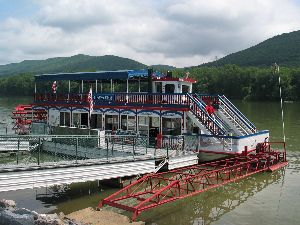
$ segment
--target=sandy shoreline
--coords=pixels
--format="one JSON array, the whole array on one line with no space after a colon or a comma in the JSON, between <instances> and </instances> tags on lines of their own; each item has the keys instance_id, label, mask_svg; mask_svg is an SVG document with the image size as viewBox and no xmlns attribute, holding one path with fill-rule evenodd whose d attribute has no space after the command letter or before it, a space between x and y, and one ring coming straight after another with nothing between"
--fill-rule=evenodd
<instances>
[{"instance_id":1,"label":"sandy shoreline","mask_svg":"<svg viewBox=\"0 0 300 225\"><path fill-rule=\"evenodd\" d=\"M130 222L130 219L127 217L111 211L103 210L97 211L90 207L84 209L73 212L65 216L68 218L84 224L95 225L145 225L145 222L140 222L142 221L136 222Z\"/></svg>"},{"instance_id":2,"label":"sandy shoreline","mask_svg":"<svg viewBox=\"0 0 300 225\"><path fill-rule=\"evenodd\" d=\"M16 203L12 200L1 199L0 202L0 224L11 225L70 225L145 225L145 222L133 222L131 223L129 218L125 216L111 211L100 209L100 211L97 211L90 207L80 210L71 213L65 216L62 212L58 214L40 214L34 211L29 210L24 208L20 208L16 207Z\"/></svg>"}]
</instances>

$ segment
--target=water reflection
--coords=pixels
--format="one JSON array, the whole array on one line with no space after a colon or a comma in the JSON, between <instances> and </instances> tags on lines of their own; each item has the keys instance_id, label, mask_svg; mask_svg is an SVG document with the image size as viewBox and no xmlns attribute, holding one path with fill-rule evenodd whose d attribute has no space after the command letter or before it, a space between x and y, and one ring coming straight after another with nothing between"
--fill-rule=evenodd
<instances>
[{"instance_id":1,"label":"water reflection","mask_svg":"<svg viewBox=\"0 0 300 225\"><path fill-rule=\"evenodd\" d=\"M93 193L97 193L102 188L96 183L98 182L94 182L90 181L92 182L78 183L66 185L56 185L36 190L36 200L38 200L46 204L53 204L67 200L77 197L88 195Z\"/></svg>"},{"instance_id":2,"label":"water reflection","mask_svg":"<svg viewBox=\"0 0 300 225\"><path fill-rule=\"evenodd\" d=\"M229 184L219 188L188 198L154 209L141 215L140 219L147 222L147 224L156 225L168 225L173 224L184 225L188 224L197 225L204 225L210 224L220 219L225 214L233 210L248 200L248 199L264 189L271 184L278 183L283 183L285 175L285 170L283 169L273 173L257 174L246 179L241 180L236 183Z\"/></svg>"}]
</instances>

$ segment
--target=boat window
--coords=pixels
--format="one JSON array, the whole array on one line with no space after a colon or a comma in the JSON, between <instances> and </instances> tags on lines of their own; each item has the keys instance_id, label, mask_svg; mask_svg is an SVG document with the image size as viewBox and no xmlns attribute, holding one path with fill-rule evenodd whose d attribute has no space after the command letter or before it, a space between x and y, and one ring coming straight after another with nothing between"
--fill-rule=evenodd
<instances>
[{"instance_id":1,"label":"boat window","mask_svg":"<svg viewBox=\"0 0 300 225\"><path fill-rule=\"evenodd\" d=\"M81 123L81 118L80 113L73 113L73 116L72 125L76 127L79 127Z\"/></svg>"},{"instance_id":2,"label":"boat window","mask_svg":"<svg viewBox=\"0 0 300 225\"><path fill-rule=\"evenodd\" d=\"M155 83L156 89L155 87L156 93L162 93L162 83L161 82L157 82Z\"/></svg>"},{"instance_id":3,"label":"boat window","mask_svg":"<svg viewBox=\"0 0 300 225\"><path fill-rule=\"evenodd\" d=\"M136 129L136 120L135 116L128 116L128 121L127 119L128 126L128 130L130 130L135 131Z\"/></svg>"},{"instance_id":4,"label":"boat window","mask_svg":"<svg viewBox=\"0 0 300 225\"><path fill-rule=\"evenodd\" d=\"M90 123L91 129L102 129L102 115L100 114L93 114L91 115L91 119Z\"/></svg>"},{"instance_id":5,"label":"boat window","mask_svg":"<svg viewBox=\"0 0 300 225\"><path fill-rule=\"evenodd\" d=\"M175 85L173 84L166 84L165 87L165 93L174 93L175 89Z\"/></svg>"},{"instance_id":6,"label":"boat window","mask_svg":"<svg viewBox=\"0 0 300 225\"><path fill-rule=\"evenodd\" d=\"M60 112L60 126L70 126L70 113L68 112Z\"/></svg>"},{"instance_id":7,"label":"boat window","mask_svg":"<svg viewBox=\"0 0 300 225\"><path fill-rule=\"evenodd\" d=\"M105 130L117 130L118 128L118 115L105 115Z\"/></svg>"},{"instance_id":8,"label":"boat window","mask_svg":"<svg viewBox=\"0 0 300 225\"><path fill-rule=\"evenodd\" d=\"M190 91L189 90L189 86L186 85L182 85L182 93L189 93Z\"/></svg>"},{"instance_id":9,"label":"boat window","mask_svg":"<svg viewBox=\"0 0 300 225\"><path fill-rule=\"evenodd\" d=\"M81 125L80 123L81 127L83 126L84 128L84 126L88 127L88 113L81 113Z\"/></svg>"},{"instance_id":10,"label":"boat window","mask_svg":"<svg viewBox=\"0 0 300 225\"><path fill-rule=\"evenodd\" d=\"M149 117L147 116L138 116L138 130L140 135L144 136L148 136L149 128Z\"/></svg>"},{"instance_id":11,"label":"boat window","mask_svg":"<svg viewBox=\"0 0 300 225\"><path fill-rule=\"evenodd\" d=\"M121 115L121 129L124 130L128 130L135 131L136 129L136 121L135 116Z\"/></svg>"},{"instance_id":12,"label":"boat window","mask_svg":"<svg viewBox=\"0 0 300 225\"><path fill-rule=\"evenodd\" d=\"M180 135L181 133L181 119L179 118L164 118L163 116L162 121L162 127L163 131L162 134L165 135Z\"/></svg>"},{"instance_id":13,"label":"boat window","mask_svg":"<svg viewBox=\"0 0 300 225\"><path fill-rule=\"evenodd\" d=\"M127 130L128 129L127 127L128 123L127 125L128 118L127 117L129 116L125 115L121 115L121 129L123 130Z\"/></svg>"}]
</instances>

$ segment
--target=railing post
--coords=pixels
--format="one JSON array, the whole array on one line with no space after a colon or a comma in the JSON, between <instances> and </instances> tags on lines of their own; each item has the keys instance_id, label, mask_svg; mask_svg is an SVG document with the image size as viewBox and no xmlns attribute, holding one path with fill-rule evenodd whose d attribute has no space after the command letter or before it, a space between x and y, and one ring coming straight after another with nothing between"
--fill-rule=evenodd
<instances>
[{"instance_id":1,"label":"railing post","mask_svg":"<svg viewBox=\"0 0 300 225\"><path fill-rule=\"evenodd\" d=\"M108 147L109 149L109 142L108 144L109 140L107 137L105 137L106 141L106 152L107 162L108 160L108 156L109 152Z\"/></svg>"},{"instance_id":2,"label":"railing post","mask_svg":"<svg viewBox=\"0 0 300 225\"><path fill-rule=\"evenodd\" d=\"M17 150L16 159L18 165L18 160L19 162L18 157L18 156L20 144L20 139L18 138Z\"/></svg>"},{"instance_id":3,"label":"railing post","mask_svg":"<svg viewBox=\"0 0 300 225\"><path fill-rule=\"evenodd\" d=\"M40 158L41 144L41 139L39 136L39 142L38 155L38 165L40 165Z\"/></svg>"},{"instance_id":4,"label":"railing post","mask_svg":"<svg viewBox=\"0 0 300 225\"><path fill-rule=\"evenodd\" d=\"M155 160L156 157L156 152L158 147L158 143L157 143L155 143L154 154L153 156ZM158 142L158 138L157 137L157 142ZM162 139L161 138L161 140L162 140Z\"/></svg>"},{"instance_id":5,"label":"railing post","mask_svg":"<svg viewBox=\"0 0 300 225\"><path fill-rule=\"evenodd\" d=\"M167 151L167 158L169 158L169 151L168 153L170 141L170 137L168 137Z\"/></svg>"},{"instance_id":6,"label":"railing post","mask_svg":"<svg viewBox=\"0 0 300 225\"><path fill-rule=\"evenodd\" d=\"M137 137L133 137L133 153L132 151L133 155L133 160L135 157L135 138Z\"/></svg>"},{"instance_id":7,"label":"railing post","mask_svg":"<svg viewBox=\"0 0 300 225\"><path fill-rule=\"evenodd\" d=\"M145 147L146 145L146 153L147 155L147 150L148 148L147 141ZM156 145L156 142L153 143ZM150 137L149 136L149 138L150 138ZM149 142L148 141L148 143L149 143ZM150 148L150 145L149 146Z\"/></svg>"},{"instance_id":8,"label":"railing post","mask_svg":"<svg viewBox=\"0 0 300 225\"><path fill-rule=\"evenodd\" d=\"M57 155L57 143L56 139L54 143L55 145L55 153L54 151L55 155L54 154L55 157L54 159L56 163Z\"/></svg>"},{"instance_id":9,"label":"railing post","mask_svg":"<svg viewBox=\"0 0 300 225\"><path fill-rule=\"evenodd\" d=\"M79 141L78 137L76 137L76 150L75 155L76 153L75 157L77 157L75 159L77 164L78 149Z\"/></svg>"},{"instance_id":10,"label":"railing post","mask_svg":"<svg viewBox=\"0 0 300 225\"><path fill-rule=\"evenodd\" d=\"M245 146L244 149L244 155L247 156L248 154L248 146Z\"/></svg>"},{"instance_id":11,"label":"railing post","mask_svg":"<svg viewBox=\"0 0 300 225\"><path fill-rule=\"evenodd\" d=\"M113 156L114 145L115 141L115 137L113 137L115 135L112 135L112 140L111 139L112 143L111 154L112 158Z\"/></svg>"},{"instance_id":12,"label":"railing post","mask_svg":"<svg viewBox=\"0 0 300 225\"><path fill-rule=\"evenodd\" d=\"M185 136L181 136L182 138L182 151L184 154L185 155L186 154L185 147ZM197 145L198 145L198 144L197 143Z\"/></svg>"},{"instance_id":13,"label":"railing post","mask_svg":"<svg viewBox=\"0 0 300 225\"><path fill-rule=\"evenodd\" d=\"M225 138L222 138L223 149L223 153L225 150Z\"/></svg>"},{"instance_id":14,"label":"railing post","mask_svg":"<svg viewBox=\"0 0 300 225\"><path fill-rule=\"evenodd\" d=\"M198 133L197 140L198 140L197 143L197 150L196 148L197 152L198 153L199 153L201 146L201 138L202 140L201 134L199 135Z\"/></svg>"}]
</instances>

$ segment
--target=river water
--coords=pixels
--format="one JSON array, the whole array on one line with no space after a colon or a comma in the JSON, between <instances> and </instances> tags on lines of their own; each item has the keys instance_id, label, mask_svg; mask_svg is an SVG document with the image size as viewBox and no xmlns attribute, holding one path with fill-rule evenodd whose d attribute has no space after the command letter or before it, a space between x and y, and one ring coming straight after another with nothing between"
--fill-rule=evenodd
<instances>
[{"instance_id":1,"label":"river water","mask_svg":"<svg viewBox=\"0 0 300 225\"><path fill-rule=\"evenodd\" d=\"M143 213L137 218L151 225L200 225L205 224L220 225L235 224L239 225L254 224L265 224L276 225L286 224L290 225L295 224L300 224L300 115L300 103L295 102L293 103L284 103L284 112L285 128L289 165L285 168L272 173L265 173L257 174L242 180L184 199L167 204ZM91 206L96 207L99 201L117 190L103 186L98 187L97 183L93 182L74 184L70 186L45 188L33 190L26 190L0 193L0 198L13 199L16 201L19 207L26 207L43 213L50 212L58 212L62 211L66 214L76 210ZM258 129L269 129L271 134L271 140L283 140L280 104L277 102L247 102L235 101L236 106L256 125ZM2 98L0 100L0 134L6 134L6 124L8 124L8 133L12 133L11 126L10 112L17 103L30 103L30 98ZM117 212L119 210L108 208ZM121 212L126 215L130 215L123 212Z\"/></svg>"}]
</instances>

